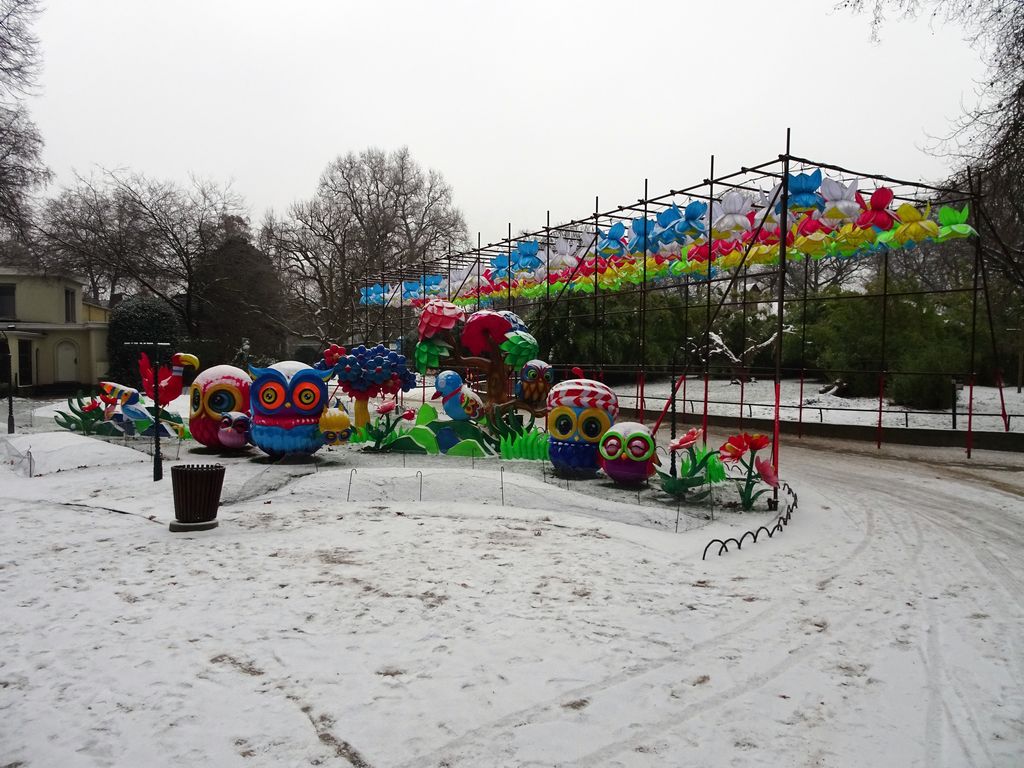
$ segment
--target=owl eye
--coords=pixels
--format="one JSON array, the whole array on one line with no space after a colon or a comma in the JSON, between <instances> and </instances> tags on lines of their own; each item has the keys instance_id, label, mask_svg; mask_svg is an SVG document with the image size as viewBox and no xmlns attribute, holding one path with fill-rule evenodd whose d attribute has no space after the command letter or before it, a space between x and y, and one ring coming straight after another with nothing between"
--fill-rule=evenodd
<instances>
[{"instance_id":1,"label":"owl eye","mask_svg":"<svg viewBox=\"0 0 1024 768\"><path fill-rule=\"evenodd\" d=\"M238 411L242 406L242 396L238 389L231 384L222 383L213 386L206 391L204 395L205 406L207 414L210 418L219 418L220 414L230 411Z\"/></svg>"},{"instance_id":2,"label":"owl eye","mask_svg":"<svg viewBox=\"0 0 1024 768\"><path fill-rule=\"evenodd\" d=\"M284 402L285 398L285 390L281 383L275 382L270 382L261 386L258 395L258 399L261 405L267 408L276 408Z\"/></svg>"},{"instance_id":3,"label":"owl eye","mask_svg":"<svg viewBox=\"0 0 1024 768\"><path fill-rule=\"evenodd\" d=\"M318 387L312 382L302 382L295 387L293 394L294 403L300 410L313 410L321 403L321 393Z\"/></svg>"},{"instance_id":4,"label":"owl eye","mask_svg":"<svg viewBox=\"0 0 1024 768\"><path fill-rule=\"evenodd\" d=\"M611 420L609 416L605 411L595 408L587 408L580 416L580 431L586 441L592 443L596 443L599 439L611 426Z\"/></svg>"},{"instance_id":5,"label":"owl eye","mask_svg":"<svg viewBox=\"0 0 1024 768\"><path fill-rule=\"evenodd\" d=\"M543 377L548 383L553 383L554 377L553 369L549 369L544 372Z\"/></svg>"},{"instance_id":6,"label":"owl eye","mask_svg":"<svg viewBox=\"0 0 1024 768\"><path fill-rule=\"evenodd\" d=\"M599 448L600 455L606 460L613 461L619 458L622 452L622 445L621 436L615 433L608 433L601 442Z\"/></svg>"},{"instance_id":7,"label":"owl eye","mask_svg":"<svg viewBox=\"0 0 1024 768\"><path fill-rule=\"evenodd\" d=\"M558 440L567 440L575 433L577 421L575 413L569 408L565 406L561 406L552 410L548 416L548 427L551 437Z\"/></svg>"},{"instance_id":8,"label":"owl eye","mask_svg":"<svg viewBox=\"0 0 1024 768\"><path fill-rule=\"evenodd\" d=\"M326 443L332 443L336 441L337 437L336 433L332 431L329 431L322 434Z\"/></svg>"},{"instance_id":9,"label":"owl eye","mask_svg":"<svg viewBox=\"0 0 1024 768\"><path fill-rule=\"evenodd\" d=\"M645 461L651 458L655 451L655 444L653 438L646 434L638 433L630 436L627 442L627 450L631 458L637 461Z\"/></svg>"},{"instance_id":10,"label":"owl eye","mask_svg":"<svg viewBox=\"0 0 1024 768\"><path fill-rule=\"evenodd\" d=\"M193 385L190 392L190 406L192 414L197 414L200 412L202 404L202 394L197 386Z\"/></svg>"},{"instance_id":11,"label":"owl eye","mask_svg":"<svg viewBox=\"0 0 1024 768\"><path fill-rule=\"evenodd\" d=\"M527 369L525 376L526 380L531 381L531 382L537 379L538 372L535 368Z\"/></svg>"}]
</instances>

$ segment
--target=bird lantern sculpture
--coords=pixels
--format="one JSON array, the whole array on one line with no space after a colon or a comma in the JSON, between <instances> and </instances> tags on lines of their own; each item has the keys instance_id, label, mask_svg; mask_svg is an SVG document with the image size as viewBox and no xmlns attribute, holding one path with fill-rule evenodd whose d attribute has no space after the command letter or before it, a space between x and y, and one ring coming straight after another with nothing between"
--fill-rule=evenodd
<instances>
[{"instance_id":1,"label":"bird lantern sculpture","mask_svg":"<svg viewBox=\"0 0 1024 768\"><path fill-rule=\"evenodd\" d=\"M463 383L463 379L457 372L448 370L441 373L437 376L435 383L435 393L431 399L442 399L442 408L451 419L458 421L464 421L476 418L482 413L483 403L479 395Z\"/></svg>"},{"instance_id":2,"label":"bird lantern sculpture","mask_svg":"<svg viewBox=\"0 0 1024 768\"><path fill-rule=\"evenodd\" d=\"M155 374L148 355L143 351L140 356L138 365L144 391L149 398L156 400L157 386L159 390L159 403L164 406L180 396L183 390L183 374L185 366L199 370L199 359L191 354L179 352L172 356L170 369L165 365L160 366L159 371Z\"/></svg>"}]
</instances>

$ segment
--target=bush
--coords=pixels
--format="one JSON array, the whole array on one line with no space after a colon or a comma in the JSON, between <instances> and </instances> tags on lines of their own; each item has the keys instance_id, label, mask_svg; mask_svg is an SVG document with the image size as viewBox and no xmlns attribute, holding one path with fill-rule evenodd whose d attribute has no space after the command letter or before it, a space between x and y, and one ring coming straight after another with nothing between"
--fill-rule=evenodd
<instances>
[{"instance_id":1,"label":"bush","mask_svg":"<svg viewBox=\"0 0 1024 768\"><path fill-rule=\"evenodd\" d=\"M168 354L179 351L178 347L183 336L178 315L164 300L154 297L143 296L124 300L112 311L108 333L107 345L109 365L107 379L141 389L141 381L138 371L138 356L143 349L125 346L125 342L166 342L171 345ZM146 350L151 356L153 350Z\"/></svg>"},{"instance_id":2,"label":"bush","mask_svg":"<svg viewBox=\"0 0 1024 768\"><path fill-rule=\"evenodd\" d=\"M909 351L901 357L901 370L915 372L919 374L905 373L893 375L889 387L889 393L893 403L919 409L948 409L952 407L953 390L952 375L935 372L943 372L957 356L957 350L938 346L926 346Z\"/></svg>"}]
</instances>

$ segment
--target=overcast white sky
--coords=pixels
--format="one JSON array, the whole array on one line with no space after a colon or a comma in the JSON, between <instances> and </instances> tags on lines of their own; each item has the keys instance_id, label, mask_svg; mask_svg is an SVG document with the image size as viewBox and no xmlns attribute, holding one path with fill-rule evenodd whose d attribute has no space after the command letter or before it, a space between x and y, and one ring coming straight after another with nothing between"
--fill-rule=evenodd
<instances>
[{"instance_id":1,"label":"overcast white sky","mask_svg":"<svg viewBox=\"0 0 1024 768\"><path fill-rule=\"evenodd\" d=\"M120 167L184 181L189 174L232 182L248 202L254 224L270 206L282 213L292 201L312 196L320 173L331 159L350 150L408 145L415 160L445 174L472 232L482 231L484 243L504 236L507 221L517 230L542 226L547 208L556 222L587 214L599 194L603 209L639 198L648 176L652 193L690 185L705 177L712 152L720 172L771 159L784 149L785 127L792 126L794 154L909 179L940 179L946 163L921 151L929 135L945 132L984 69L956 28L932 27L926 21L887 24L879 45L869 42L869 17L832 11L832 0L661 2L443 0L432 2L217 0L49 0L37 26L45 56L41 90L30 106L46 142L46 159L60 184L97 166Z\"/></svg>"}]
</instances>

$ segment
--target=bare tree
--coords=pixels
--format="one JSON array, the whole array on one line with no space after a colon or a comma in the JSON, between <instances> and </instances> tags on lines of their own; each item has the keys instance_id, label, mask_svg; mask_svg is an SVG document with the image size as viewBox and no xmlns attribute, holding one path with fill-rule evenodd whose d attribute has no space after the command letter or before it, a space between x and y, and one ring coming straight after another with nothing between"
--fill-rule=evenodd
<instances>
[{"instance_id":1,"label":"bare tree","mask_svg":"<svg viewBox=\"0 0 1024 768\"><path fill-rule=\"evenodd\" d=\"M338 206L326 205L319 199L294 204L289 210L288 219L278 220L269 212L265 218L260 235L260 247L275 256L279 271L287 282L290 303L299 323L322 342L340 339L350 330L354 321L357 297L349 264L350 249L356 238L353 218L347 210Z\"/></svg>"},{"instance_id":2,"label":"bare tree","mask_svg":"<svg viewBox=\"0 0 1024 768\"><path fill-rule=\"evenodd\" d=\"M177 311L190 337L199 334L201 281L197 280L197 271L204 260L209 260L230 236L249 241L242 200L229 186L195 179L187 186L116 171L105 171L100 179L79 177L75 184L44 204L35 232L40 264L86 274L96 298L105 298L120 288L142 290L161 298Z\"/></svg>"},{"instance_id":3,"label":"bare tree","mask_svg":"<svg viewBox=\"0 0 1024 768\"><path fill-rule=\"evenodd\" d=\"M30 91L35 84L39 72L38 39L33 33L31 27L41 10L38 0L0 0L0 92L5 98L15 94L21 95Z\"/></svg>"},{"instance_id":4,"label":"bare tree","mask_svg":"<svg viewBox=\"0 0 1024 768\"><path fill-rule=\"evenodd\" d=\"M41 160L42 139L21 99L35 84L39 69L38 40L31 31L31 26L39 12L38 0L0 0L0 230L24 240L30 215L29 194L48 179L49 174Z\"/></svg>"},{"instance_id":5,"label":"bare tree","mask_svg":"<svg viewBox=\"0 0 1024 768\"><path fill-rule=\"evenodd\" d=\"M88 281L92 297L96 300L108 300L120 291L138 288L140 284L134 277L137 267L133 266L136 256L150 248L150 231L123 195L112 189L105 179L78 177L74 185L61 190L57 196L46 201L38 214L33 238L39 266L43 268L55 268L83 275ZM159 275L153 275L150 282L157 282Z\"/></svg>"},{"instance_id":6,"label":"bare tree","mask_svg":"<svg viewBox=\"0 0 1024 768\"><path fill-rule=\"evenodd\" d=\"M1024 181L1024 4L1018 0L842 0L837 6L859 12L869 10L872 14L872 34L877 37L884 25L887 11L905 17L929 16L931 20L959 24L972 47L979 51L988 69L987 77L977 84L977 102L968 106L947 135L939 138L933 148L936 153L947 154L956 161L953 183L964 189L972 182L985 196L979 228L986 257L1001 277L1024 290ZM975 172L968 180L968 166Z\"/></svg>"},{"instance_id":7,"label":"bare tree","mask_svg":"<svg viewBox=\"0 0 1024 768\"><path fill-rule=\"evenodd\" d=\"M197 336L199 328L197 267L219 248L228 235L235 234L242 226L244 210L242 198L228 186L193 178L189 187L183 188L171 182L150 179L140 174L125 175L109 170L107 176L112 193L127 206L129 213L146 231L145 246L135 252L132 259L123 265L126 275L169 303L179 314L189 335Z\"/></svg>"},{"instance_id":8,"label":"bare tree","mask_svg":"<svg viewBox=\"0 0 1024 768\"><path fill-rule=\"evenodd\" d=\"M306 329L324 341L342 339L353 332L361 284L378 281L383 273L416 266L445 252L449 244L460 250L468 240L463 216L454 205L451 188L437 171L423 171L405 148L389 153L374 148L332 160L322 175L314 199L294 204L282 221L268 214L261 231L261 245L277 259L291 294L292 303Z\"/></svg>"}]
</instances>

